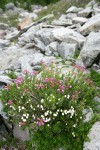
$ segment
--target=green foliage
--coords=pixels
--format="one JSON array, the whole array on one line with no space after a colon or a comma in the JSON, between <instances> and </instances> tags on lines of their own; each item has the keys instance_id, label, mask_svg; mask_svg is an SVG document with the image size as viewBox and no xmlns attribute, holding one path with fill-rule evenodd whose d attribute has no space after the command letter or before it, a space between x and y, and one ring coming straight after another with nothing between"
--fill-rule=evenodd
<instances>
[{"instance_id":1,"label":"green foliage","mask_svg":"<svg viewBox=\"0 0 100 150\"><path fill-rule=\"evenodd\" d=\"M91 77L94 82L96 86L100 87L100 74L94 70L92 68L91 73Z\"/></svg>"},{"instance_id":2,"label":"green foliage","mask_svg":"<svg viewBox=\"0 0 100 150\"><path fill-rule=\"evenodd\" d=\"M6 18L4 18L1 14L0 18L0 22L3 23L5 23L11 26L13 26L17 27L18 21L18 15L12 15Z\"/></svg>"},{"instance_id":3,"label":"green foliage","mask_svg":"<svg viewBox=\"0 0 100 150\"><path fill-rule=\"evenodd\" d=\"M39 76L37 71L35 71L31 74L24 70L24 76L19 77L15 79L13 85L8 85L2 90L0 98L4 105L4 111L8 113L8 117L12 118L11 121L18 124L23 128L28 127L30 132L30 140L27 144L27 149L30 150L34 149L41 150L55 150L61 147L66 149L71 150L75 148L74 150L82 150L84 139L86 139L86 133L88 132L89 128L87 123L83 123L84 116L82 112L84 108L93 107L93 102L92 100L96 94L95 87L89 77L84 73L85 69L75 65L75 70L65 75L60 74L61 70L57 69L57 67L52 64L50 68L42 65L43 70Z\"/></svg>"},{"instance_id":4,"label":"green foliage","mask_svg":"<svg viewBox=\"0 0 100 150\"><path fill-rule=\"evenodd\" d=\"M74 59L77 59L79 55L80 51L78 48L75 52L74 57Z\"/></svg>"},{"instance_id":5,"label":"green foliage","mask_svg":"<svg viewBox=\"0 0 100 150\"><path fill-rule=\"evenodd\" d=\"M17 76L14 71L10 71L7 73L8 77L10 77L12 79L16 79L17 77Z\"/></svg>"}]
</instances>

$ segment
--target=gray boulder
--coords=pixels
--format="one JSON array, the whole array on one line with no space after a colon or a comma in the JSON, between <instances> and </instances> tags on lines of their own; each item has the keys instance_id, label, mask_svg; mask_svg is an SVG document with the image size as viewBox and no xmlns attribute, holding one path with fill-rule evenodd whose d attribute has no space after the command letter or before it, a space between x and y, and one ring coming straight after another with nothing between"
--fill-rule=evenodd
<instances>
[{"instance_id":1,"label":"gray boulder","mask_svg":"<svg viewBox=\"0 0 100 150\"><path fill-rule=\"evenodd\" d=\"M85 37L84 37L79 33L78 33L71 29L65 28L57 28L59 29L54 29L52 32L54 38L59 41L64 42L70 43L77 44L79 48L80 48L85 41Z\"/></svg>"},{"instance_id":2,"label":"gray boulder","mask_svg":"<svg viewBox=\"0 0 100 150\"><path fill-rule=\"evenodd\" d=\"M55 41L55 42L50 43L45 49L46 54L53 54L51 53L56 54L57 54L57 52L58 48L57 50L58 42Z\"/></svg>"},{"instance_id":3,"label":"gray boulder","mask_svg":"<svg viewBox=\"0 0 100 150\"><path fill-rule=\"evenodd\" d=\"M73 23L80 23L82 25L88 21L88 19L83 17L76 17L72 19Z\"/></svg>"},{"instance_id":4,"label":"gray boulder","mask_svg":"<svg viewBox=\"0 0 100 150\"><path fill-rule=\"evenodd\" d=\"M83 48L80 53L79 58L80 56L85 66L86 67L90 67L93 63L97 57L100 53L100 32L98 33L93 32L91 33L90 34L87 39L87 40L84 45Z\"/></svg>"},{"instance_id":5,"label":"gray boulder","mask_svg":"<svg viewBox=\"0 0 100 150\"><path fill-rule=\"evenodd\" d=\"M68 58L72 58L74 56L76 48L77 48L76 44L71 44L63 42L58 46L58 52L62 58L66 60Z\"/></svg>"},{"instance_id":6,"label":"gray boulder","mask_svg":"<svg viewBox=\"0 0 100 150\"><path fill-rule=\"evenodd\" d=\"M14 137L23 142L26 141L30 140L29 139L29 132L28 128L23 129L25 130L20 129L22 128L17 125L14 125L13 133Z\"/></svg>"},{"instance_id":7,"label":"gray boulder","mask_svg":"<svg viewBox=\"0 0 100 150\"><path fill-rule=\"evenodd\" d=\"M92 11L91 7L86 7L88 8L84 9L83 10L78 12L78 16L81 17L88 17L92 12Z\"/></svg>"},{"instance_id":8,"label":"gray boulder","mask_svg":"<svg viewBox=\"0 0 100 150\"><path fill-rule=\"evenodd\" d=\"M52 29L45 28L43 29L42 29L36 32L35 35L36 38L40 38L38 39L43 42L46 46L55 40L55 39L52 35L52 31L51 33Z\"/></svg>"},{"instance_id":9,"label":"gray boulder","mask_svg":"<svg viewBox=\"0 0 100 150\"><path fill-rule=\"evenodd\" d=\"M66 13L66 18L69 19L74 19L72 18L77 17L77 14L75 13L68 13L67 15Z\"/></svg>"},{"instance_id":10,"label":"gray boulder","mask_svg":"<svg viewBox=\"0 0 100 150\"><path fill-rule=\"evenodd\" d=\"M14 3L9 3L5 5L5 9L8 10L10 9L13 10L15 6Z\"/></svg>"},{"instance_id":11,"label":"gray boulder","mask_svg":"<svg viewBox=\"0 0 100 150\"><path fill-rule=\"evenodd\" d=\"M72 20L70 19L66 19L64 20L54 20L52 23L52 25L61 26L68 26L72 25Z\"/></svg>"},{"instance_id":12,"label":"gray boulder","mask_svg":"<svg viewBox=\"0 0 100 150\"><path fill-rule=\"evenodd\" d=\"M3 11L0 7L0 14L3 14Z\"/></svg>"},{"instance_id":13,"label":"gray boulder","mask_svg":"<svg viewBox=\"0 0 100 150\"><path fill-rule=\"evenodd\" d=\"M90 142L86 142L85 141L83 150L100 150L100 122L96 122L92 127L88 135L88 136L90 140Z\"/></svg>"},{"instance_id":14,"label":"gray boulder","mask_svg":"<svg viewBox=\"0 0 100 150\"><path fill-rule=\"evenodd\" d=\"M100 29L100 14L98 14L94 16L80 28L80 33L83 33L81 34L86 35L93 31L99 31Z\"/></svg>"},{"instance_id":15,"label":"gray boulder","mask_svg":"<svg viewBox=\"0 0 100 150\"><path fill-rule=\"evenodd\" d=\"M83 8L77 8L76 6L72 6L65 12L68 13L77 13L79 11L83 10Z\"/></svg>"},{"instance_id":16,"label":"gray boulder","mask_svg":"<svg viewBox=\"0 0 100 150\"><path fill-rule=\"evenodd\" d=\"M0 30L5 30L9 28L9 26L8 25L4 23L0 23Z\"/></svg>"}]
</instances>

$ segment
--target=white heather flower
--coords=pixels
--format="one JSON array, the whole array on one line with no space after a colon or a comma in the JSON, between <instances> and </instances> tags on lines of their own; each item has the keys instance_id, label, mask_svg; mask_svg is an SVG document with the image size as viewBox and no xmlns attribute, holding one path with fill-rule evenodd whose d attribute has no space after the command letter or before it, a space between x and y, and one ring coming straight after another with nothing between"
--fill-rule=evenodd
<instances>
[{"instance_id":1,"label":"white heather flower","mask_svg":"<svg viewBox=\"0 0 100 150\"><path fill-rule=\"evenodd\" d=\"M25 107L22 107L22 109L25 109Z\"/></svg>"},{"instance_id":2,"label":"white heather flower","mask_svg":"<svg viewBox=\"0 0 100 150\"><path fill-rule=\"evenodd\" d=\"M27 122L26 121L25 117L23 120L22 118L23 122Z\"/></svg>"},{"instance_id":3,"label":"white heather flower","mask_svg":"<svg viewBox=\"0 0 100 150\"><path fill-rule=\"evenodd\" d=\"M58 110L57 108L57 112L60 112L59 108Z\"/></svg>"},{"instance_id":4,"label":"white heather flower","mask_svg":"<svg viewBox=\"0 0 100 150\"><path fill-rule=\"evenodd\" d=\"M45 112L44 115L47 116L48 114L48 112Z\"/></svg>"},{"instance_id":5,"label":"white heather flower","mask_svg":"<svg viewBox=\"0 0 100 150\"><path fill-rule=\"evenodd\" d=\"M37 105L37 108L41 107L39 106L41 105Z\"/></svg>"},{"instance_id":6,"label":"white heather flower","mask_svg":"<svg viewBox=\"0 0 100 150\"><path fill-rule=\"evenodd\" d=\"M82 119L82 116L79 118Z\"/></svg>"},{"instance_id":7,"label":"white heather flower","mask_svg":"<svg viewBox=\"0 0 100 150\"><path fill-rule=\"evenodd\" d=\"M43 105L40 105L40 108L43 109Z\"/></svg>"},{"instance_id":8,"label":"white heather flower","mask_svg":"<svg viewBox=\"0 0 100 150\"><path fill-rule=\"evenodd\" d=\"M54 117L58 116L57 115L57 113L53 114Z\"/></svg>"},{"instance_id":9,"label":"white heather flower","mask_svg":"<svg viewBox=\"0 0 100 150\"><path fill-rule=\"evenodd\" d=\"M67 126L67 123L66 124Z\"/></svg>"},{"instance_id":10,"label":"white heather flower","mask_svg":"<svg viewBox=\"0 0 100 150\"><path fill-rule=\"evenodd\" d=\"M59 101L62 99L58 98L58 102Z\"/></svg>"},{"instance_id":11,"label":"white heather flower","mask_svg":"<svg viewBox=\"0 0 100 150\"><path fill-rule=\"evenodd\" d=\"M52 119L49 118L46 118L45 121L48 122Z\"/></svg>"},{"instance_id":12,"label":"white heather flower","mask_svg":"<svg viewBox=\"0 0 100 150\"><path fill-rule=\"evenodd\" d=\"M35 110L35 109L36 108L32 109Z\"/></svg>"},{"instance_id":13,"label":"white heather flower","mask_svg":"<svg viewBox=\"0 0 100 150\"><path fill-rule=\"evenodd\" d=\"M51 125L48 124L47 126L49 127Z\"/></svg>"},{"instance_id":14,"label":"white heather flower","mask_svg":"<svg viewBox=\"0 0 100 150\"><path fill-rule=\"evenodd\" d=\"M73 131L72 133L73 137L75 137L75 133Z\"/></svg>"},{"instance_id":15,"label":"white heather flower","mask_svg":"<svg viewBox=\"0 0 100 150\"><path fill-rule=\"evenodd\" d=\"M45 118L42 114L41 117L41 118Z\"/></svg>"},{"instance_id":16,"label":"white heather flower","mask_svg":"<svg viewBox=\"0 0 100 150\"><path fill-rule=\"evenodd\" d=\"M49 114L52 114L51 110L50 112L49 110Z\"/></svg>"},{"instance_id":17,"label":"white heather flower","mask_svg":"<svg viewBox=\"0 0 100 150\"><path fill-rule=\"evenodd\" d=\"M35 120L35 116L33 115L32 116Z\"/></svg>"},{"instance_id":18,"label":"white heather flower","mask_svg":"<svg viewBox=\"0 0 100 150\"><path fill-rule=\"evenodd\" d=\"M26 118L30 117L29 116L29 114L26 114Z\"/></svg>"},{"instance_id":19,"label":"white heather flower","mask_svg":"<svg viewBox=\"0 0 100 150\"><path fill-rule=\"evenodd\" d=\"M67 97L69 100L70 96L70 95L68 95Z\"/></svg>"},{"instance_id":20,"label":"white heather flower","mask_svg":"<svg viewBox=\"0 0 100 150\"><path fill-rule=\"evenodd\" d=\"M31 100L32 99L29 99L29 103Z\"/></svg>"},{"instance_id":21,"label":"white heather flower","mask_svg":"<svg viewBox=\"0 0 100 150\"><path fill-rule=\"evenodd\" d=\"M62 113L62 116L64 116L64 113Z\"/></svg>"},{"instance_id":22,"label":"white heather flower","mask_svg":"<svg viewBox=\"0 0 100 150\"><path fill-rule=\"evenodd\" d=\"M20 97L23 98L23 96Z\"/></svg>"},{"instance_id":23,"label":"white heather flower","mask_svg":"<svg viewBox=\"0 0 100 150\"><path fill-rule=\"evenodd\" d=\"M59 111L62 112L62 109Z\"/></svg>"},{"instance_id":24,"label":"white heather flower","mask_svg":"<svg viewBox=\"0 0 100 150\"><path fill-rule=\"evenodd\" d=\"M41 103L45 102L44 101L44 99L41 99Z\"/></svg>"},{"instance_id":25,"label":"white heather flower","mask_svg":"<svg viewBox=\"0 0 100 150\"><path fill-rule=\"evenodd\" d=\"M76 124L74 124L73 127L76 127Z\"/></svg>"},{"instance_id":26,"label":"white heather flower","mask_svg":"<svg viewBox=\"0 0 100 150\"><path fill-rule=\"evenodd\" d=\"M30 104L30 108L33 108L32 104L31 106Z\"/></svg>"},{"instance_id":27,"label":"white heather flower","mask_svg":"<svg viewBox=\"0 0 100 150\"><path fill-rule=\"evenodd\" d=\"M67 110L64 110L64 113L67 114Z\"/></svg>"},{"instance_id":28,"label":"white heather flower","mask_svg":"<svg viewBox=\"0 0 100 150\"><path fill-rule=\"evenodd\" d=\"M26 114L23 114L23 117L26 117Z\"/></svg>"},{"instance_id":29,"label":"white heather flower","mask_svg":"<svg viewBox=\"0 0 100 150\"><path fill-rule=\"evenodd\" d=\"M66 98L68 96L65 95L64 97Z\"/></svg>"}]
</instances>

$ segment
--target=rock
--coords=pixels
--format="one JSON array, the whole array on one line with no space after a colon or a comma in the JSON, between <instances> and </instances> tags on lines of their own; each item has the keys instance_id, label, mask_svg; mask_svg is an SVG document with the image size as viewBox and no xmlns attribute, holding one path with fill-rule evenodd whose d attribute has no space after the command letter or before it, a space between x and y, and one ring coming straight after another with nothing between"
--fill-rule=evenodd
<instances>
[{"instance_id":1,"label":"rock","mask_svg":"<svg viewBox=\"0 0 100 150\"><path fill-rule=\"evenodd\" d=\"M76 44L79 46L77 47L81 47L82 45L85 41L85 37L84 37L80 34L76 32L71 29L65 28L57 28L59 29L54 29L52 32L54 38L57 40L62 42L63 41L64 42Z\"/></svg>"},{"instance_id":2,"label":"rock","mask_svg":"<svg viewBox=\"0 0 100 150\"><path fill-rule=\"evenodd\" d=\"M9 3L5 5L5 9L8 10L10 9L13 10L15 6L14 7L14 3Z\"/></svg>"},{"instance_id":3,"label":"rock","mask_svg":"<svg viewBox=\"0 0 100 150\"><path fill-rule=\"evenodd\" d=\"M10 131L8 131L3 119L3 118L0 114L0 140L4 140L8 135L8 132Z\"/></svg>"},{"instance_id":4,"label":"rock","mask_svg":"<svg viewBox=\"0 0 100 150\"><path fill-rule=\"evenodd\" d=\"M45 52L50 54L54 53L54 55L56 51L57 53L58 48L57 50L58 42L57 43L56 41L51 43L45 48Z\"/></svg>"},{"instance_id":5,"label":"rock","mask_svg":"<svg viewBox=\"0 0 100 150\"><path fill-rule=\"evenodd\" d=\"M72 18L77 17L77 14L75 13L69 13L66 15L66 19L74 19Z\"/></svg>"},{"instance_id":6,"label":"rock","mask_svg":"<svg viewBox=\"0 0 100 150\"><path fill-rule=\"evenodd\" d=\"M55 20L51 23L52 25L61 26L68 26L72 25L72 20L71 19L68 19L64 20L60 21L62 20Z\"/></svg>"},{"instance_id":7,"label":"rock","mask_svg":"<svg viewBox=\"0 0 100 150\"><path fill-rule=\"evenodd\" d=\"M37 10L42 10L43 8L43 6L39 5L31 5L31 11L35 12L33 11Z\"/></svg>"},{"instance_id":8,"label":"rock","mask_svg":"<svg viewBox=\"0 0 100 150\"><path fill-rule=\"evenodd\" d=\"M32 23L32 19L31 18L27 16L28 17L26 17L22 20L23 21L19 23L17 28L19 29L17 30L22 30L23 29Z\"/></svg>"},{"instance_id":9,"label":"rock","mask_svg":"<svg viewBox=\"0 0 100 150\"><path fill-rule=\"evenodd\" d=\"M95 123L92 127L88 135L88 136L90 140L90 142L86 142L85 141L83 150L99 150L100 148L100 122L99 121Z\"/></svg>"},{"instance_id":10,"label":"rock","mask_svg":"<svg viewBox=\"0 0 100 150\"><path fill-rule=\"evenodd\" d=\"M87 17L91 16L92 12L92 11L91 7L86 7L88 8L84 9L83 10L78 12L78 16L81 17Z\"/></svg>"},{"instance_id":11,"label":"rock","mask_svg":"<svg viewBox=\"0 0 100 150\"><path fill-rule=\"evenodd\" d=\"M66 60L68 58L72 58L74 56L76 48L77 48L76 44L71 44L63 42L58 46L58 52L63 59Z\"/></svg>"},{"instance_id":12,"label":"rock","mask_svg":"<svg viewBox=\"0 0 100 150\"><path fill-rule=\"evenodd\" d=\"M97 2L94 0L92 0L85 6L86 8L89 7L93 8L93 5Z\"/></svg>"},{"instance_id":13,"label":"rock","mask_svg":"<svg viewBox=\"0 0 100 150\"><path fill-rule=\"evenodd\" d=\"M4 75L0 75L0 83L4 84L5 85L13 83L10 81L12 81L8 76Z\"/></svg>"},{"instance_id":14,"label":"rock","mask_svg":"<svg viewBox=\"0 0 100 150\"><path fill-rule=\"evenodd\" d=\"M52 34L52 29L45 28L43 29L42 29L36 32L34 36L36 37L34 38L37 38L45 44L46 46L50 44L50 43L55 41L55 39Z\"/></svg>"},{"instance_id":15,"label":"rock","mask_svg":"<svg viewBox=\"0 0 100 150\"><path fill-rule=\"evenodd\" d=\"M100 30L100 14L98 14L94 16L80 28L80 33L82 33L84 35L88 35L90 32L95 31L96 31L96 32Z\"/></svg>"},{"instance_id":16,"label":"rock","mask_svg":"<svg viewBox=\"0 0 100 150\"><path fill-rule=\"evenodd\" d=\"M66 15L64 14L60 16L59 21L67 20L66 19Z\"/></svg>"},{"instance_id":17,"label":"rock","mask_svg":"<svg viewBox=\"0 0 100 150\"><path fill-rule=\"evenodd\" d=\"M3 14L3 9L0 8L0 14Z\"/></svg>"},{"instance_id":18,"label":"rock","mask_svg":"<svg viewBox=\"0 0 100 150\"><path fill-rule=\"evenodd\" d=\"M28 17L32 19L36 19L37 17L38 16L34 13L30 13L26 11L25 13L25 11L21 13L20 12L19 17L23 19L23 18Z\"/></svg>"},{"instance_id":19,"label":"rock","mask_svg":"<svg viewBox=\"0 0 100 150\"><path fill-rule=\"evenodd\" d=\"M100 97L96 96L94 99L94 101L99 102L100 104Z\"/></svg>"},{"instance_id":20,"label":"rock","mask_svg":"<svg viewBox=\"0 0 100 150\"><path fill-rule=\"evenodd\" d=\"M0 23L0 30L5 30L9 28L9 26L8 25L4 23Z\"/></svg>"},{"instance_id":21,"label":"rock","mask_svg":"<svg viewBox=\"0 0 100 150\"><path fill-rule=\"evenodd\" d=\"M72 19L73 23L80 23L82 25L88 21L88 19L86 18L80 17L76 17Z\"/></svg>"},{"instance_id":22,"label":"rock","mask_svg":"<svg viewBox=\"0 0 100 150\"><path fill-rule=\"evenodd\" d=\"M29 136L29 132L28 128L23 129L25 130L21 129L22 128L17 125L14 125L13 133L14 137L23 142L26 141L28 141L30 139Z\"/></svg>"},{"instance_id":23,"label":"rock","mask_svg":"<svg viewBox=\"0 0 100 150\"><path fill-rule=\"evenodd\" d=\"M3 30L0 30L0 39L4 38L4 37L6 34L7 33Z\"/></svg>"},{"instance_id":24,"label":"rock","mask_svg":"<svg viewBox=\"0 0 100 150\"><path fill-rule=\"evenodd\" d=\"M83 10L83 8L77 8L76 6L72 6L65 12L68 13L76 13L81 10Z\"/></svg>"},{"instance_id":25,"label":"rock","mask_svg":"<svg viewBox=\"0 0 100 150\"><path fill-rule=\"evenodd\" d=\"M9 40L6 40L0 39L0 52L6 49L9 45Z\"/></svg>"},{"instance_id":26,"label":"rock","mask_svg":"<svg viewBox=\"0 0 100 150\"><path fill-rule=\"evenodd\" d=\"M94 15L100 14L100 8L94 8L93 11Z\"/></svg>"},{"instance_id":27,"label":"rock","mask_svg":"<svg viewBox=\"0 0 100 150\"><path fill-rule=\"evenodd\" d=\"M79 58L80 56L85 66L86 67L90 67L93 63L97 57L100 53L100 31L99 33L91 32L86 41L83 47L83 48L80 53Z\"/></svg>"},{"instance_id":28,"label":"rock","mask_svg":"<svg viewBox=\"0 0 100 150\"><path fill-rule=\"evenodd\" d=\"M92 119L93 115L93 111L92 108L88 108L90 109L84 109L83 112L84 116L85 114L85 119L82 121L87 122L88 122Z\"/></svg>"},{"instance_id":29,"label":"rock","mask_svg":"<svg viewBox=\"0 0 100 150\"><path fill-rule=\"evenodd\" d=\"M37 38L34 39L34 40L36 44L35 45L36 48L42 52L45 52L45 44Z\"/></svg>"}]
</instances>

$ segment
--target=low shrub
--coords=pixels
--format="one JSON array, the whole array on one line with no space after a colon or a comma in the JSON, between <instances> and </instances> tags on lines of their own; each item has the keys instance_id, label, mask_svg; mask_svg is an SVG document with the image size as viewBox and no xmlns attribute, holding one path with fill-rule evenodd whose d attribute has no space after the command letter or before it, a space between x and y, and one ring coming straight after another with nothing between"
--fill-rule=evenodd
<instances>
[{"instance_id":1,"label":"low shrub","mask_svg":"<svg viewBox=\"0 0 100 150\"><path fill-rule=\"evenodd\" d=\"M27 142L27 149L30 150L34 149L41 150L55 150L62 147L67 150L82 150L83 143L86 136L84 132L88 129L86 128L87 123L83 123L84 116L82 112L84 108L91 107L93 103L91 102L94 97L96 92L93 83L88 76L84 73L85 69L79 66L75 66L75 69L71 72L65 75L61 75L61 70L56 68L51 65L51 67L47 67L43 65L43 70L39 75L39 72L35 71L32 73L28 73L27 70L24 70L24 75L15 79L13 85L8 85L2 90L0 98L2 101L4 106L4 110L11 119L12 122L17 124L24 129L26 127L28 127L30 132L30 141Z\"/></svg>"}]
</instances>

